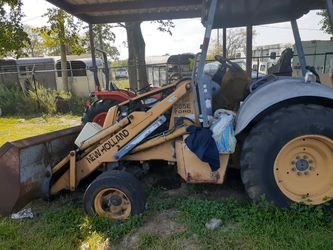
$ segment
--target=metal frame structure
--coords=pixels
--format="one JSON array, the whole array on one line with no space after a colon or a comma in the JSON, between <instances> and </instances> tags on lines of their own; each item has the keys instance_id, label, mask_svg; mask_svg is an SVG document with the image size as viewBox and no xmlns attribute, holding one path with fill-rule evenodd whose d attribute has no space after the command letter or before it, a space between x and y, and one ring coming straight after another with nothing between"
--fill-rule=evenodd
<instances>
[{"instance_id":1,"label":"metal frame structure","mask_svg":"<svg viewBox=\"0 0 333 250\"><path fill-rule=\"evenodd\" d=\"M292 20L291 23L292 28L294 36L297 52L299 59L302 72L302 73L304 77L307 71L306 69L307 63L306 65L306 60L303 47L299 30L297 22L297 20Z\"/></svg>"},{"instance_id":2,"label":"metal frame structure","mask_svg":"<svg viewBox=\"0 0 333 250\"><path fill-rule=\"evenodd\" d=\"M209 45L212 29L222 25L223 27L223 53L227 53L225 45L226 39L226 27L222 24L214 22L216 18L223 19L224 17L218 16L218 13L227 13L226 9L232 3L223 4L222 1L214 0L209 1L193 0L183 0L179 1L175 0L166 1L158 0L152 0L137 2L120 2L98 3L87 3L82 5L74 6L68 3L70 1L48 0L50 2L62 8L83 20L89 22L89 31L91 46L91 52L93 60L93 69L96 86L96 90L100 90L99 80L97 75L96 56L96 50L94 44L93 23L110 22L116 21L116 15L112 17L102 13L106 10L121 11L133 9L132 17L125 15L122 16L122 21L129 21L140 18L146 20L168 18L174 18L197 17L199 14L197 6L206 6L208 11L204 12L203 23L206 29L204 39L201 48L200 61L198 65L198 71L193 74L193 82L196 86L200 94L199 103L199 108L204 128L209 126L208 119L212 115L211 104L211 94L208 90L208 86L204 83L206 79L203 72ZM307 66L300 34L297 23L296 17L300 14L290 14L296 18L290 20L293 32L303 76L307 73L306 66ZM252 70L252 43L253 39L252 24L257 23L252 20L251 25L247 26L246 52L247 58L246 68L248 76L251 76ZM326 3L330 18L333 20L333 4L332 0L326 0ZM171 15L167 8L178 8L176 12ZM159 13L154 13L149 9L159 9ZM101 13L100 17L93 16L97 13ZM195 11L191 10L191 6L197 10ZM88 13L93 15L91 16L83 13ZM296 8L302 8L300 5Z\"/></svg>"},{"instance_id":3,"label":"metal frame structure","mask_svg":"<svg viewBox=\"0 0 333 250\"><path fill-rule=\"evenodd\" d=\"M212 0L209 10L209 15L207 20L205 24L206 29L203 43L201 47L200 61L196 77L192 79L194 84L197 85L198 90L201 95L199 95L199 101L200 111L202 116L203 122L203 127L209 127L209 118L208 118L211 114L211 96L209 96L210 90L209 92L207 84L205 84L204 69L205 64L208 51L209 44L211 36L215 13L217 5L217 0Z\"/></svg>"},{"instance_id":4,"label":"metal frame structure","mask_svg":"<svg viewBox=\"0 0 333 250\"><path fill-rule=\"evenodd\" d=\"M193 77L193 82L197 85L198 89L201 94L199 98L200 113L203 123L203 127L209 127L208 119L211 114L211 107L209 103L209 99L208 94L210 94L205 83L206 82L204 78L203 69L205 64L208 48L210 38L212 30L214 26L214 19L216 16L216 10L218 6L217 0L212 0L210 4L206 22L203 24L206 28L204 40L202 46L202 48L199 66L196 78ZM293 33L298 56L303 76L305 76L307 72L306 66L307 66L305 55L298 26L296 18L291 20L291 25ZM247 73L250 77L252 73L252 45L253 37L252 26L247 26L246 53L246 67ZM333 0L326 0L327 9L328 11L331 23L333 30ZM223 37L223 41L226 41L226 28L224 28ZM223 42L223 54L226 50L225 45Z\"/></svg>"},{"instance_id":5,"label":"metal frame structure","mask_svg":"<svg viewBox=\"0 0 333 250\"><path fill-rule=\"evenodd\" d=\"M78 0L74 1L70 0L46 0L49 2L68 12L86 22L94 24L103 23L114 23L136 21L148 21L168 19L191 18L201 16L202 6L202 0L155 0L133 1L92 1Z\"/></svg>"}]
</instances>

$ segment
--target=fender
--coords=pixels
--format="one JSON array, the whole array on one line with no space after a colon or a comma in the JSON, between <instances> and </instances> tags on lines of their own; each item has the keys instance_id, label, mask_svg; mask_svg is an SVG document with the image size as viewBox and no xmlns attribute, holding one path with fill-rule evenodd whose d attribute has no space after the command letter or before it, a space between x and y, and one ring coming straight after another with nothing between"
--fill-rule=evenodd
<instances>
[{"instance_id":1,"label":"fender","mask_svg":"<svg viewBox=\"0 0 333 250\"><path fill-rule=\"evenodd\" d=\"M319 99L321 98L333 103L333 89L321 84L311 82L307 82L302 78L281 78L273 82L269 82L255 90L254 92L249 95L241 105L237 115L235 134L238 135L248 127L253 120L260 116L263 112L276 105L285 102L296 100L302 98L302 104L303 103L308 103L303 98L314 99L312 98Z\"/></svg>"},{"instance_id":2,"label":"fender","mask_svg":"<svg viewBox=\"0 0 333 250\"><path fill-rule=\"evenodd\" d=\"M95 95L99 98L97 99L108 100L114 100L120 103L125 101L136 96L135 94L129 91L123 90L117 90L113 91L103 91L95 92Z\"/></svg>"}]
</instances>

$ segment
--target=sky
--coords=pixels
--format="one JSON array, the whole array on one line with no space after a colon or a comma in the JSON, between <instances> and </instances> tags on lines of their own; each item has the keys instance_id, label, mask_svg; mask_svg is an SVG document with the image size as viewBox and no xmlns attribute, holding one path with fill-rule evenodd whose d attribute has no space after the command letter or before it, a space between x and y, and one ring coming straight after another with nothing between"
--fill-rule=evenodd
<instances>
[{"instance_id":1,"label":"sky","mask_svg":"<svg viewBox=\"0 0 333 250\"><path fill-rule=\"evenodd\" d=\"M173 35L171 36L166 33L158 32L156 24L149 22L142 23L142 30L146 45L146 56L158 56L166 54L177 54L190 52L195 53L199 52L201 42L202 44L204 33L204 29L199 18L195 19L188 19L174 20L175 27L172 31ZM280 23L272 25L256 26L255 29L257 34L254 40L254 46L282 43L294 43L291 27L289 23ZM29 25L38 27L47 25L47 20L41 16L46 12L47 8L54 7L45 0L23 0L23 9L25 16L22 23ZM317 15L317 11L311 11L310 13L302 17L298 22L301 34L302 40L326 40L331 37L320 30L320 25L321 17ZM115 44L120 52L120 58L123 59L127 58L127 49L123 43L126 39L126 32L124 28L114 28L113 32L116 34L116 39ZM213 39L216 38L216 31L213 31Z\"/></svg>"}]
</instances>

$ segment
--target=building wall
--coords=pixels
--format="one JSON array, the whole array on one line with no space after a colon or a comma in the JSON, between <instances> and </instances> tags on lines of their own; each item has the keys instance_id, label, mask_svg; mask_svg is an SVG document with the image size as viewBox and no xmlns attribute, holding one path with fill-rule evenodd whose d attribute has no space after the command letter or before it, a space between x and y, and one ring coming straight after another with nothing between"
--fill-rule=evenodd
<instances>
[{"instance_id":1,"label":"building wall","mask_svg":"<svg viewBox=\"0 0 333 250\"><path fill-rule=\"evenodd\" d=\"M305 55L310 54L313 54L306 57L307 65L314 66L320 77L323 83L325 83L333 88L332 74L333 75L333 40L323 41L316 40L314 41L302 41ZM293 76L298 77L302 77L302 72L301 72L299 60L297 56L295 56L293 62ZM293 50L296 51L295 45Z\"/></svg>"}]
</instances>

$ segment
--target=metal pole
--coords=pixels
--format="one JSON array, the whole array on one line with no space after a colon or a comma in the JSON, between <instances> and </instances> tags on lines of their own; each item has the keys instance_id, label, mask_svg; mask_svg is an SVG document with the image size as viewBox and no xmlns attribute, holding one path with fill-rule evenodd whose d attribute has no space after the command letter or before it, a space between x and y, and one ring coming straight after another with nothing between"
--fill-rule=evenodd
<instances>
[{"instance_id":1,"label":"metal pole","mask_svg":"<svg viewBox=\"0 0 333 250\"><path fill-rule=\"evenodd\" d=\"M260 63L260 59L258 56L257 63L257 79L259 79L259 67ZM252 74L251 77L252 79Z\"/></svg>"},{"instance_id":2,"label":"metal pole","mask_svg":"<svg viewBox=\"0 0 333 250\"><path fill-rule=\"evenodd\" d=\"M204 68L206 61L208 50L213 24L217 6L217 0L212 0L210 5L209 12L207 20L205 24L206 29L203 43L201 47L201 52L199 65L196 79L193 79L198 88L199 92L199 100L200 98L199 106L203 121L203 127L209 127L209 118L208 120L209 113L209 109L211 109L211 102L210 98L208 94L209 93L207 84L204 84L205 79L204 74Z\"/></svg>"},{"instance_id":3,"label":"metal pole","mask_svg":"<svg viewBox=\"0 0 333 250\"><path fill-rule=\"evenodd\" d=\"M113 92L114 90L114 88L112 84L110 84L110 72L108 63L107 54L106 52L101 49L96 48L96 51L100 52L101 54L102 52L104 64L104 71L106 83L105 85L106 91L112 90Z\"/></svg>"},{"instance_id":4,"label":"metal pole","mask_svg":"<svg viewBox=\"0 0 333 250\"><path fill-rule=\"evenodd\" d=\"M305 57L302 43L299 31L297 21L292 19L291 24L294 36L295 42L296 47L299 60L303 76L305 76L306 72L307 72L306 67L306 61Z\"/></svg>"},{"instance_id":5,"label":"metal pole","mask_svg":"<svg viewBox=\"0 0 333 250\"><path fill-rule=\"evenodd\" d=\"M332 33L333 31L333 1L331 0L327 0L327 9L331 25Z\"/></svg>"},{"instance_id":6,"label":"metal pole","mask_svg":"<svg viewBox=\"0 0 333 250\"><path fill-rule=\"evenodd\" d=\"M223 55L226 59L227 57L227 45L226 43L228 42L226 42L227 38L226 40L227 36L227 29L225 28L223 28Z\"/></svg>"},{"instance_id":7,"label":"metal pole","mask_svg":"<svg viewBox=\"0 0 333 250\"><path fill-rule=\"evenodd\" d=\"M217 30L217 46L218 50L217 52L219 55L220 51L220 33L218 28Z\"/></svg>"},{"instance_id":8,"label":"metal pole","mask_svg":"<svg viewBox=\"0 0 333 250\"><path fill-rule=\"evenodd\" d=\"M91 49L92 63L93 64L92 69L94 77L95 83L95 87L97 91L100 91L100 83L98 77L97 67L96 58L95 44L94 39L93 25L91 24L89 24L89 31L90 45Z\"/></svg>"},{"instance_id":9,"label":"metal pole","mask_svg":"<svg viewBox=\"0 0 333 250\"><path fill-rule=\"evenodd\" d=\"M247 30L246 45L246 70L247 74L251 79L252 71L252 56L253 38L253 27L251 26L247 26ZM258 64L258 69L256 70L259 70L259 66Z\"/></svg>"},{"instance_id":10,"label":"metal pole","mask_svg":"<svg viewBox=\"0 0 333 250\"><path fill-rule=\"evenodd\" d=\"M327 53L325 53L324 62L323 74L327 73L326 72L326 68L327 58Z\"/></svg>"}]
</instances>

